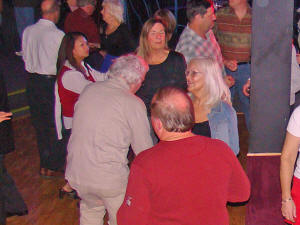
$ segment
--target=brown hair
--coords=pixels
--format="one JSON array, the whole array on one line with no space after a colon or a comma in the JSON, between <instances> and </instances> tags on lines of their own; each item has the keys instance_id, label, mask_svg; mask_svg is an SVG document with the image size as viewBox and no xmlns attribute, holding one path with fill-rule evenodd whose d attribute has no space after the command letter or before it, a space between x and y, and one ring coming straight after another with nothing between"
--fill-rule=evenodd
<instances>
[{"instance_id":1,"label":"brown hair","mask_svg":"<svg viewBox=\"0 0 300 225\"><path fill-rule=\"evenodd\" d=\"M163 9L158 9L154 14L154 18L162 20L162 21L166 27L166 34L168 41L170 40L176 27L176 21L175 17L171 11L165 8Z\"/></svg>"},{"instance_id":2,"label":"brown hair","mask_svg":"<svg viewBox=\"0 0 300 225\"><path fill-rule=\"evenodd\" d=\"M87 39L87 38L83 33L79 32L70 32L66 34L65 35L63 38L59 49L57 63L56 65L57 69L57 76L59 75L61 70L64 65L66 60L68 60L71 65L77 70L84 74L86 74L85 73L77 63L73 55L73 51L76 39L81 36ZM87 65L86 68L88 69Z\"/></svg>"}]
</instances>

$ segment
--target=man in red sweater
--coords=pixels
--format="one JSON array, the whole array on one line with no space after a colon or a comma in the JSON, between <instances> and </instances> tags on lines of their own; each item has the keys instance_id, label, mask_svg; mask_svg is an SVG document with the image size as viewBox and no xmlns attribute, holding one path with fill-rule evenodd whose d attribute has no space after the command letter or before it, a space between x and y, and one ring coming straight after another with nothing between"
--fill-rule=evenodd
<instances>
[{"instance_id":1,"label":"man in red sweater","mask_svg":"<svg viewBox=\"0 0 300 225\"><path fill-rule=\"evenodd\" d=\"M172 87L166 87L158 91L154 97L151 104L152 122L153 127L160 141L157 145L139 154L134 161L131 168L127 189L124 201L118 212L118 225L151 225L155 224L164 225L193 225L197 224L214 225L218 224L229 225L229 219L226 207L226 202L241 202L249 199L250 191L250 183L238 160L230 149L224 142L217 140L195 135L191 131L194 121L194 112L191 100L182 90Z\"/></svg>"}]
</instances>

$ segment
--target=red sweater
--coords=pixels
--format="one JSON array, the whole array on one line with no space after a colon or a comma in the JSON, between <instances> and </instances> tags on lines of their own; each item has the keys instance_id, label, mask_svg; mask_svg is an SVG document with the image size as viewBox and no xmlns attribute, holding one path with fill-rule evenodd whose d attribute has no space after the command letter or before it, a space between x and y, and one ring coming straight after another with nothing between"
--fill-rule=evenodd
<instances>
[{"instance_id":1,"label":"red sweater","mask_svg":"<svg viewBox=\"0 0 300 225\"><path fill-rule=\"evenodd\" d=\"M231 150L224 142L200 136L196 136L174 141L162 141L152 148L139 154L132 164L126 194L123 203L118 212L117 216L119 225L193 225L201 224L210 225L225 225L229 224L229 220L226 205L227 201L234 202L247 201L250 194L250 183L245 173L237 159Z\"/></svg>"},{"instance_id":2,"label":"red sweater","mask_svg":"<svg viewBox=\"0 0 300 225\"><path fill-rule=\"evenodd\" d=\"M83 33L87 36L88 42L96 43L100 43L100 35L96 24L92 18L92 17L88 15L85 11L80 8L78 8L73 12L68 14L64 24L64 29L65 33L72 32L81 32Z\"/></svg>"}]
</instances>

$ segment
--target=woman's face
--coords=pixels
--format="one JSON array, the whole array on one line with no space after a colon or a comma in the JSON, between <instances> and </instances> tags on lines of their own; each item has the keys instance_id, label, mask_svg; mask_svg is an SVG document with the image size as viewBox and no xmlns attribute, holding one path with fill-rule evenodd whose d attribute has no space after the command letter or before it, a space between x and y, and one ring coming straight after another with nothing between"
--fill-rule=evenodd
<instances>
[{"instance_id":1,"label":"woman's face","mask_svg":"<svg viewBox=\"0 0 300 225\"><path fill-rule=\"evenodd\" d=\"M148 34L147 41L148 39L148 44L151 50L152 49L164 49L165 47L165 31L164 26L160 23L155 23L153 27L150 30Z\"/></svg>"},{"instance_id":2,"label":"woman's face","mask_svg":"<svg viewBox=\"0 0 300 225\"><path fill-rule=\"evenodd\" d=\"M89 48L87 40L82 36L79 36L75 41L73 51L73 56L75 59L79 59L82 60L87 57L89 56Z\"/></svg>"},{"instance_id":3,"label":"woman's face","mask_svg":"<svg viewBox=\"0 0 300 225\"><path fill-rule=\"evenodd\" d=\"M108 6L109 7L107 4L102 4L102 11L101 9L102 18L106 23L110 23L108 22L110 21L112 17L110 13L109 12Z\"/></svg>"},{"instance_id":4,"label":"woman's face","mask_svg":"<svg viewBox=\"0 0 300 225\"><path fill-rule=\"evenodd\" d=\"M204 76L199 67L195 62L192 62L188 64L185 74L186 74L187 86L187 90L192 93L195 93L199 91L203 88L204 84Z\"/></svg>"}]
</instances>

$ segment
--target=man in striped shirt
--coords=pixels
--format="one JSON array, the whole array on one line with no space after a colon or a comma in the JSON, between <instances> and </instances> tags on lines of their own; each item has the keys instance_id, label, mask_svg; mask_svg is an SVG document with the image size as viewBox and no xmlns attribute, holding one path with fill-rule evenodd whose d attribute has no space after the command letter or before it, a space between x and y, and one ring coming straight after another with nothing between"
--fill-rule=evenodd
<instances>
[{"instance_id":1,"label":"man in striped shirt","mask_svg":"<svg viewBox=\"0 0 300 225\"><path fill-rule=\"evenodd\" d=\"M216 22L214 28L214 32L222 52L223 60L227 74L230 74L235 80L235 84L231 89L232 99L236 93L238 94L241 104L241 110L244 112L247 126L249 130L249 99L243 94L242 90L243 86L247 81L250 76L251 50L251 30L252 26L251 22L252 18L252 14L251 9L246 0L229 0L229 6L220 9L216 14Z\"/></svg>"}]
</instances>

